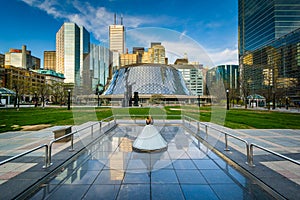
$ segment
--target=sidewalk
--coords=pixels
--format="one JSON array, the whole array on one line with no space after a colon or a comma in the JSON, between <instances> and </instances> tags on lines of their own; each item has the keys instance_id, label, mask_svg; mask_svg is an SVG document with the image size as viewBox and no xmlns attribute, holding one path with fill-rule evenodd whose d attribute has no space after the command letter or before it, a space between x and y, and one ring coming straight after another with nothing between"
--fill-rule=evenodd
<instances>
[{"instance_id":1,"label":"sidewalk","mask_svg":"<svg viewBox=\"0 0 300 200\"><path fill-rule=\"evenodd\" d=\"M56 126L37 131L17 131L2 133L0 135L0 161L1 161L24 152L43 144L49 144L54 138L53 130L59 129L66 126ZM12 178L20 174L30 168L36 166L38 162L45 157L45 149L43 148L25 156L14 161L0 166L0 185ZM58 142L53 144L53 148L52 153L54 155L63 150L70 147L70 142ZM81 140L86 136L84 131L80 135L76 134L74 136L74 143ZM72 127L72 132L86 126L93 122L89 122L82 125Z\"/></svg>"},{"instance_id":2,"label":"sidewalk","mask_svg":"<svg viewBox=\"0 0 300 200\"><path fill-rule=\"evenodd\" d=\"M300 160L300 130L292 129L232 129L211 123L207 123L208 125L232 134L236 136L246 140L250 143L254 143L258 145L262 146L276 152L287 156L291 158L296 160ZM287 161L270 161L269 156L266 156L264 164L269 168L276 171L291 180L300 185L300 167L294 164ZM237 140L229 137L228 139L230 147L237 150L241 153L246 155L245 149L245 145ZM254 148L254 155L270 155L267 152L260 150ZM222 136L218 140L224 141ZM255 163L255 156L254 161ZM280 160L280 158L277 159Z\"/></svg>"},{"instance_id":3,"label":"sidewalk","mask_svg":"<svg viewBox=\"0 0 300 200\"><path fill-rule=\"evenodd\" d=\"M225 135L208 128L208 140L213 141L214 148L245 170L287 198L294 199L298 199L299 195L296 191L300 191L300 166L291 162L254 147L253 152L254 157L253 161L255 166L253 167L246 164L246 144L232 137L228 136L228 144L230 151L225 151ZM208 125L243 139L250 143L254 143L268 149L284 155L295 160L300 161L300 130L290 129L235 129L235 130L211 123L205 123ZM202 137L206 137L202 126L201 135Z\"/></svg>"},{"instance_id":4,"label":"sidewalk","mask_svg":"<svg viewBox=\"0 0 300 200\"><path fill-rule=\"evenodd\" d=\"M274 109L273 110L271 106L269 111L277 112L281 112L296 113L300 113L300 108L290 107L287 109L284 107L280 107L282 108L277 107ZM260 110L267 111L269 110L265 107L247 107L247 109L252 110ZM243 106L239 106L241 107L234 106L236 107L230 107L233 109L245 109L245 107Z\"/></svg>"},{"instance_id":5,"label":"sidewalk","mask_svg":"<svg viewBox=\"0 0 300 200\"><path fill-rule=\"evenodd\" d=\"M279 188L292 195L298 195L291 192L296 188L300 188L300 167L287 161L280 160L276 157L268 155L268 153L260 150L254 149L254 161L255 167L247 166L245 157L246 153L245 148L245 144L229 137L229 147L232 151L224 151L224 135L209 129L209 136L216 141L215 148L238 164L246 170L257 175L263 182L275 185L273 188ZM235 130L231 129L211 123L207 123L208 125L227 132L246 140L257 144L274 151L285 155L296 160L300 160L300 130L286 129L241 129ZM9 132L0 134L0 161L15 155L26 151L42 144L48 144L54 137L52 131L60 127L52 127L38 131L27 131ZM0 186L8 180L17 176L25 174L26 169L34 168L40 170L38 174L48 172L48 170L43 170L41 166L38 166L38 161L40 162L44 155L44 148L19 160L0 166ZM70 142L66 143L54 143L53 154L60 154L60 151L67 150L70 146ZM29 172L25 175L33 179L36 174ZM18 179L25 181L29 179L22 177ZM74 143L82 138L76 137ZM60 156L59 159L67 159L64 157ZM21 182L18 187L23 187ZM181 121L175 120L177 124ZM200 131L204 131L203 126ZM287 179L289 184L285 184ZM173 122L171 119L166 121ZM82 126L88 126L88 123ZM91 130L88 128L87 132ZM71 130L74 131L75 127Z\"/></svg>"}]
</instances>

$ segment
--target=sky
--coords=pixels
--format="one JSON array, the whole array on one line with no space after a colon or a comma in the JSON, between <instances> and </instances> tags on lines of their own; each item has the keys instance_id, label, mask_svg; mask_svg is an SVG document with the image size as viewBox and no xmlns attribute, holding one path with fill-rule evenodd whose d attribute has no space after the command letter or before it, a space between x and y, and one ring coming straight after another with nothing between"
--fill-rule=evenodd
<instances>
[{"instance_id":1,"label":"sky","mask_svg":"<svg viewBox=\"0 0 300 200\"><path fill-rule=\"evenodd\" d=\"M55 35L64 22L73 22L86 28L91 34L91 42L98 45L102 45L108 47L108 26L114 23L114 13L117 13L117 23L120 23L120 17L123 16L123 21L126 31L126 46L129 50L133 46L140 46L149 47L151 41L156 42L160 42L164 45L169 56L182 57L185 52L190 61L196 61L205 65L234 64L238 64L237 37L237 25L238 21L237 10L237 0L149 0L39 0L1 0L0 15L1 19L0 38L0 53L8 52L10 48L14 48L21 49L22 45L26 45L28 50L31 50L32 55L38 57L42 60L44 51L55 50ZM205 61L206 60L198 54L205 54L211 62Z\"/></svg>"}]
</instances>

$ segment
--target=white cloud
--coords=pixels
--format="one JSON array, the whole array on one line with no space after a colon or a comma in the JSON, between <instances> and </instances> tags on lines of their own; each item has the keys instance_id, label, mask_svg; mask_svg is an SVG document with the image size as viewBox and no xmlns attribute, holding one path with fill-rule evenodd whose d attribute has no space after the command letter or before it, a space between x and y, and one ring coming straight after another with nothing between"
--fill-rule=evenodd
<instances>
[{"instance_id":1,"label":"white cloud","mask_svg":"<svg viewBox=\"0 0 300 200\"><path fill-rule=\"evenodd\" d=\"M213 66L221 64L238 64L238 55L237 46L220 50L211 49L207 49L186 35L187 31L185 30L181 33L173 30L155 27L145 28L137 28L142 26L151 25L159 23L163 24L162 20L168 22L172 19L162 17L158 19L152 17L123 15L124 23L126 26L126 45L129 48L136 46L149 47L151 42L162 42L166 49L171 64L177 58L182 58L186 52L190 62L191 61L196 61L207 66ZM114 13L108 10L104 7L95 7L87 2L82 3L80 0L70 1L48 0L21 0L25 3L32 7L34 7L44 11L49 15L57 19L61 19L65 21L73 22L77 24L85 27L88 31L92 33L97 40L104 42L108 41L108 26L113 23ZM218 23L208 23L206 27L217 27L221 25Z\"/></svg>"},{"instance_id":2,"label":"white cloud","mask_svg":"<svg viewBox=\"0 0 300 200\"><path fill-rule=\"evenodd\" d=\"M227 48L223 50L208 50L208 54L209 56L213 61L215 65L228 64L234 64L238 65L238 49L231 49Z\"/></svg>"},{"instance_id":3,"label":"white cloud","mask_svg":"<svg viewBox=\"0 0 300 200\"><path fill-rule=\"evenodd\" d=\"M88 31L93 33L94 37L98 40L104 41L107 40L108 34L108 26L113 23L113 19L114 13L109 11L104 7L93 7L89 2L82 3L79 1L70 1L71 3L67 3L62 1L50 0L21 0L30 6L38 8L57 19L61 19L72 22L85 27ZM140 17L129 16L125 15L124 18L126 21L126 27L131 28L135 28L143 24L151 23L154 19L138 16ZM66 6L69 9L65 9ZM66 5L62 4L65 3Z\"/></svg>"}]
</instances>

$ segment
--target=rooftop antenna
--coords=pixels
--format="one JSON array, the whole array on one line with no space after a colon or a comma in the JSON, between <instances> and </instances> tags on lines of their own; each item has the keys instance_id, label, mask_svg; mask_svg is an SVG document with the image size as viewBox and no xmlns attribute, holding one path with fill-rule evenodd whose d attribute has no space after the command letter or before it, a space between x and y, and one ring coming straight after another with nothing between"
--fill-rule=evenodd
<instances>
[{"instance_id":1,"label":"rooftop antenna","mask_svg":"<svg viewBox=\"0 0 300 200\"><path fill-rule=\"evenodd\" d=\"M114 13L114 25L116 25L116 13Z\"/></svg>"},{"instance_id":2,"label":"rooftop antenna","mask_svg":"<svg viewBox=\"0 0 300 200\"><path fill-rule=\"evenodd\" d=\"M121 25L123 25L123 16L121 14Z\"/></svg>"}]
</instances>

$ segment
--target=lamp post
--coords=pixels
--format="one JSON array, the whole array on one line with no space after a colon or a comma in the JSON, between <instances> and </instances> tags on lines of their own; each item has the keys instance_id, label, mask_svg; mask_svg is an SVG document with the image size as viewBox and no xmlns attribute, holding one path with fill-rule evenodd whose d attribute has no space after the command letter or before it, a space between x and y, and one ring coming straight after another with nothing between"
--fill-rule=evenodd
<instances>
[{"instance_id":1,"label":"lamp post","mask_svg":"<svg viewBox=\"0 0 300 200\"><path fill-rule=\"evenodd\" d=\"M98 107L100 107L100 94L101 93L97 92L97 97L98 95L97 99L98 97Z\"/></svg>"},{"instance_id":2,"label":"lamp post","mask_svg":"<svg viewBox=\"0 0 300 200\"><path fill-rule=\"evenodd\" d=\"M230 90L226 89L226 93L227 103L227 110L229 110L229 91Z\"/></svg>"},{"instance_id":3,"label":"lamp post","mask_svg":"<svg viewBox=\"0 0 300 200\"><path fill-rule=\"evenodd\" d=\"M272 108L274 111L275 107L275 100L276 102L275 97L275 90L274 92L273 90L272 95L273 100L271 101L273 101Z\"/></svg>"},{"instance_id":4,"label":"lamp post","mask_svg":"<svg viewBox=\"0 0 300 200\"><path fill-rule=\"evenodd\" d=\"M37 107L38 103L37 91L35 91L35 107Z\"/></svg>"},{"instance_id":5,"label":"lamp post","mask_svg":"<svg viewBox=\"0 0 300 200\"><path fill-rule=\"evenodd\" d=\"M197 99L198 101L198 106L200 109L200 95L199 94Z\"/></svg>"},{"instance_id":6,"label":"lamp post","mask_svg":"<svg viewBox=\"0 0 300 200\"><path fill-rule=\"evenodd\" d=\"M286 95L286 103L285 101L286 106L286 110L288 110L288 97Z\"/></svg>"},{"instance_id":7,"label":"lamp post","mask_svg":"<svg viewBox=\"0 0 300 200\"><path fill-rule=\"evenodd\" d=\"M68 110L70 110L70 95L71 91L72 90L68 89Z\"/></svg>"}]
</instances>

